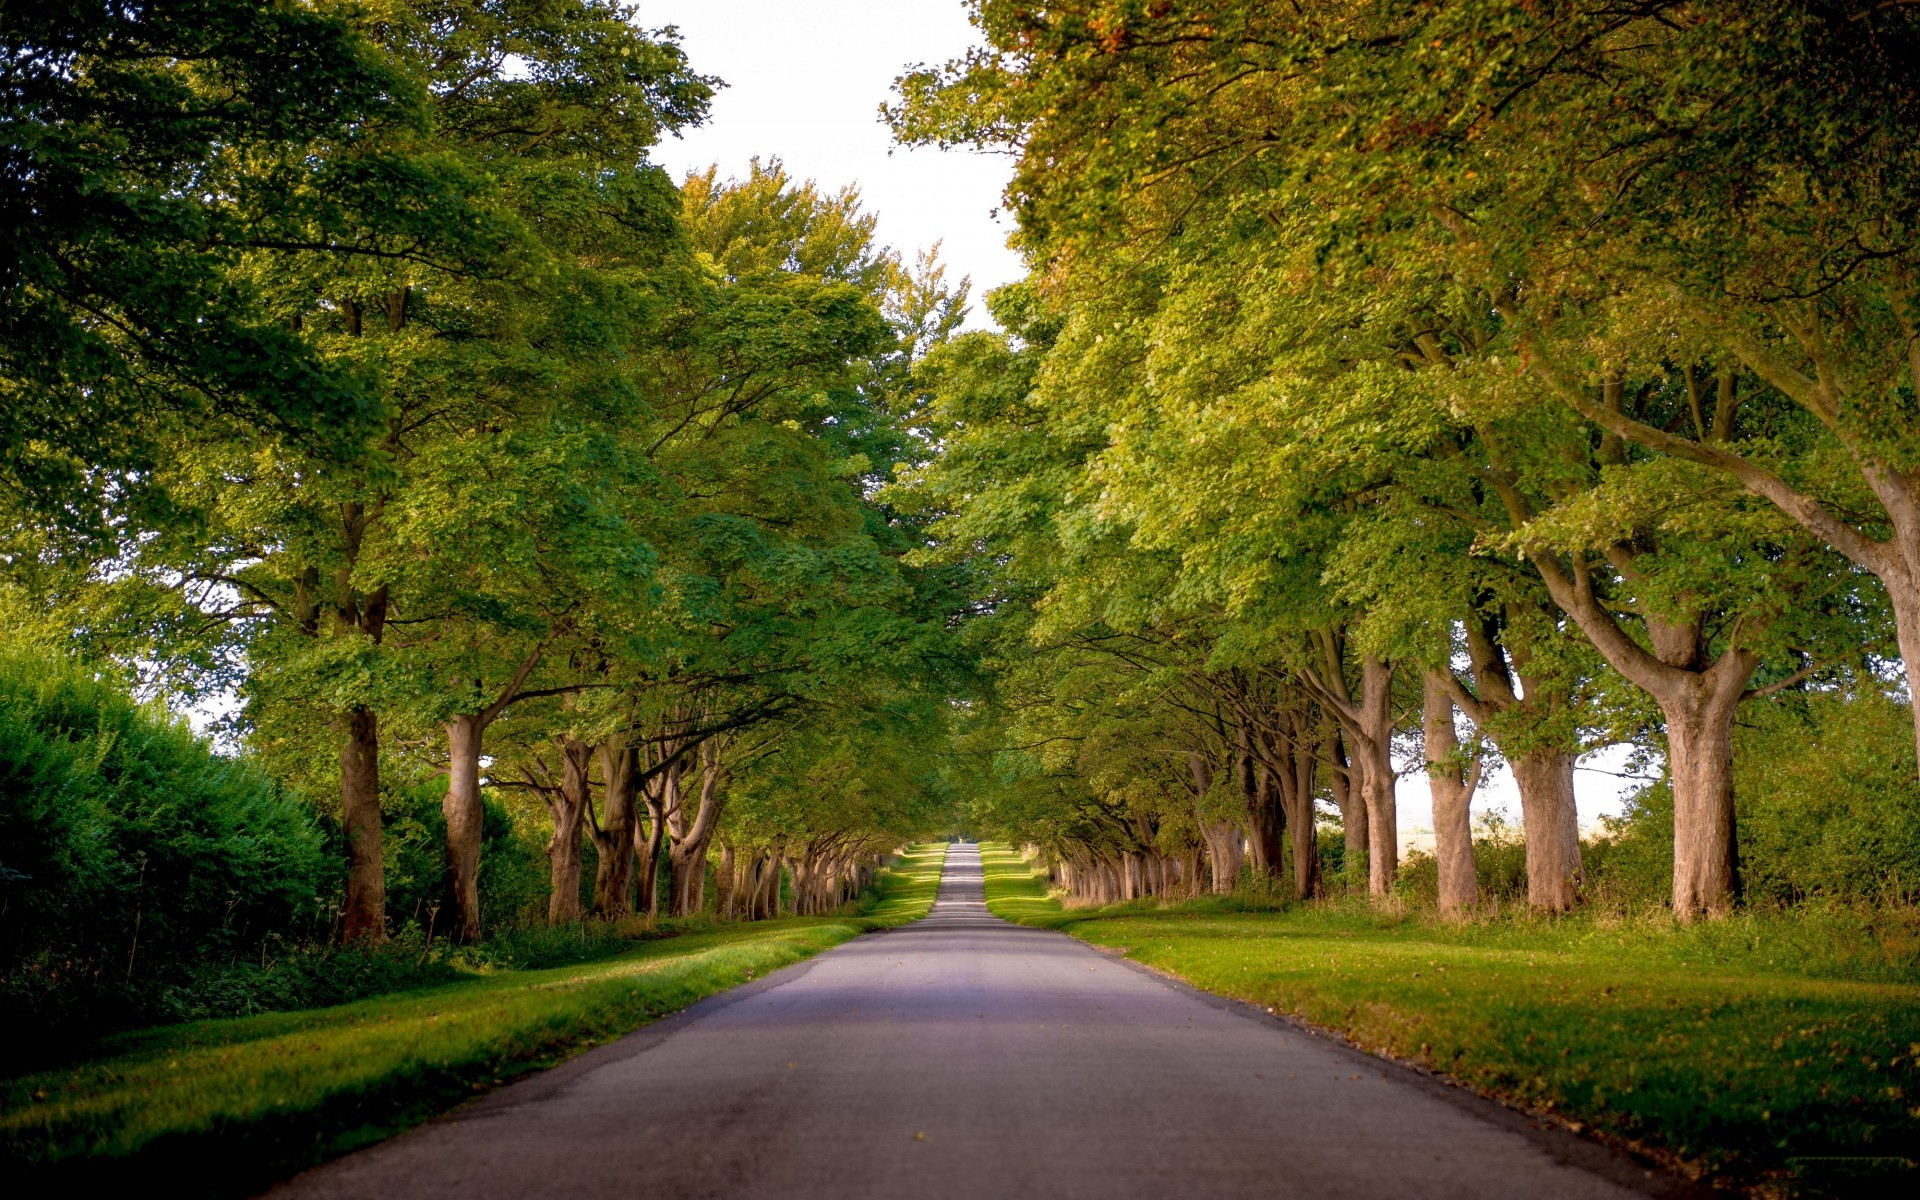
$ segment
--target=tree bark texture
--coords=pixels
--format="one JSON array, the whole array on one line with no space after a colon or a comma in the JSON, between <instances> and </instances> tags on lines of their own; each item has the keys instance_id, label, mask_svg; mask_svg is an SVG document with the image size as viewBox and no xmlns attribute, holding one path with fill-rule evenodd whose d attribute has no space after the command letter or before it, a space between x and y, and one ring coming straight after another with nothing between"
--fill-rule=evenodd
<instances>
[{"instance_id":1,"label":"tree bark texture","mask_svg":"<svg viewBox=\"0 0 1920 1200\"><path fill-rule=\"evenodd\" d=\"M1464 769L1458 758L1459 744L1454 723L1454 706L1449 690L1437 671L1430 671L1425 674L1423 690L1423 729L1429 786L1432 799L1438 881L1438 909L1444 918L1458 920L1469 917L1479 901L1471 827L1470 808L1480 769L1478 761Z\"/></svg>"},{"instance_id":2,"label":"tree bark texture","mask_svg":"<svg viewBox=\"0 0 1920 1200\"><path fill-rule=\"evenodd\" d=\"M1391 696L1392 666L1374 655L1362 656L1361 691L1357 701L1342 701L1335 710L1342 712L1347 740L1352 754L1351 763L1357 770L1367 822L1368 891L1377 900L1388 896L1396 879L1398 862L1396 780L1391 760Z\"/></svg>"},{"instance_id":3,"label":"tree bark texture","mask_svg":"<svg viewBox=\"0 0 1920 1200\"><path fill-rule=\"evenodd\" d=\"M557 787L543 788L554 823L554 832L548 844L550 867L550 891L548 919L550 925L568 924L582 919L581 892L584 820L591 803L590 767L594 752L593 746L572 738L559 739L559 748L562 758L562 776Z\"/></svg>"},{"instance_id":4,"label":"tree bark texture","mask_svg":"<svg viewBox=\"0 0 1920 1200\"><path fill-rule=\"evenodd\" d=\"M1540 748L1510 763L1520 795L1525 841L1529 907L1544 912L1570 911L1575 905L1584 879L1574 787L1576 755L1551 748Z\"/></svg>"},{"instance_id":5,"label":"tree bark texture","mask_svg":"<svg viewBox=\"0 0 1920 1200\"><path fill-rule=\"evenodd\" d=\"M446 824L445 857L448 890L445 907L449 919L451 937L463 944L479 940L482 931L477 878L481 847L484 812L480 792L480 757L484 726L480 716L459 716L445 725L449 752L449 778L442 809Z\"/></svg>"},{"instance_id":6,"label":"tree bark texture","mask_svg":"<svg viewBox=\"0 0 1920 1200\"><path fill-rule=\"evenodd\" d=\"M1318 774L1317 735L1307 727L1307 714L1297 711L1289 714L1283 730L1284 736L1274 748L1274 761L1271 766L1280 781L1280 804L1285 827L1291 831L1294 894L1296 899L1308 899L1319 893L1320 867L1316 825L1315 798Z\"/></svg>"},{"instance_id":7,"label":"tree bark texture","mask_svg":"<svg viewBox=\"0 0 1920 1200\"><path fill-rule=\"evenodd\" d=\"M588 831L596 846L597 858L593 906L594 914L610 920L631 915L635 859L634 844L639 786L636 750L623 739L613 737L599 747L603 786L603 812L600 819L589 824Z\"/></svg>"},{"instance_id":8,"label":"tree bark texture","mask_svg":"<svg viewBox=\"0 0 1920 1200\"><path fill-rule=\"evenodd\" d=\"M342 930L343 940L350 943L378 943L386 938L381 806L379 787L379 743L377 714L366 708L357 708L345 714L346 738L340 753L342 780L342 820L348 868Z\"/></svg>"},{"instance_id":9,"label":"tree bark texture","mask_svg":"<svg viewBox=\"0 0 1920 1200\"><path fill-rule=\"evenodd\" d=\"M442 806L446 824L445 858L448 874L446 908L452 919L452 934L461 944L477 941L482 935L478 880L484 818L480 776L484 732L519 695L522 687L543 656L544 641L522 661L496 698L479 712L457 716L446 724L449 754L449 784Z\"/></svg>"},{"instance_id":10,"label":"tree bark texture","mask_svg":"<svg viewBox=\"0 0 1920 1200\"><path fill-rule=\"evenodd\" d=\"M1673 910L1683 921L1701 912L1716 916L1728 912L1740 893L1732 773L1732 735L1736 711L1746 681L1743 676L1730 687L1710 678L1672 698L1663 698L1661 706L1666 720L1675 827L1673 890Z\"/></svg>"},{"instance_id":11,"label":"tree bark texture","mask_svg":"<svg viewBox=\"0 0 1920 1200\"><path fill-rule=\"evenodd\" d=\"M722 748L718 742L711 740L702 744L700 752L700 783L696 808L690 820L684 812L684 796L676 807L680 812L680 820L669 827L674 836L669 852L672 877L669 912L675 916L694 916L703 909L708 850L725 804L727 773L720 756Z\"/></svg>"}]
</instances>

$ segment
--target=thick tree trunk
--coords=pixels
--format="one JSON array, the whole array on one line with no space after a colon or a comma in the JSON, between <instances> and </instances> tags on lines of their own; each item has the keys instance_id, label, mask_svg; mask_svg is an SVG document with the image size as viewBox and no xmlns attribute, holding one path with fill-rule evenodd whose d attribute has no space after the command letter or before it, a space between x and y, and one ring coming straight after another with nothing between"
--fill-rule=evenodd
<instances>
[{"instance_id":1,"label":"thick tree trunk","mask_svg":"<svg viewBox=\"0 0 1920 1200\"><path fill-rule=\"evenodd\" d=\"M1732 731L1744 680L1731 689L1701 686L1661 704L1667 727L1669 766L1674 802L1674 864L1672 908L1677 917L1688 921L1700 912L1718 916L1730 910L1739 893L1734 793L1732 783Z\"/></svg>"},{"instance_id":2,"label":"thick tree trunk","mask_svg":"<svg viewBox=\"0 0 1920 1200\"><path fill-rule=\"evenodd\" d=\"M340 753L342 784L342 820L348 869L342 928L343 940L350 943L378 943L386 937L381 808L378 764L379 744L377 715L371 711L360 707L345 714L346 739Z\"/></svg>"},{"instance_id":3,"label":"thick tree trunk","mask_svg":"<svg viewBox=\"0 0 1920 1200\"><path fill-rule=\"evenodd\" d=\"M445 724L449 753L448 789L442 804L446 827L445 860L447 871L447 894L445 904L452 938L463 944L479 940L482 932L477 880L484 813L480 792L480 760L484 726L479 716L461 716Z\"/></svg>"},{"instance_id":4,"label":"thick tree trunk","mask_svg":"<svg viewBox=\"0 0 1920 1200\"><path fill-rule=\"evenodd\" d=\"M737 903L742 919L750 921L761 919L764 914L762 907L763 877L766 856L762 851L756 850L741 861Z\"/></svg>"},{"instance_id":5,"label":"thick tree trunk","mask_svg":"<svg viewBox=\"0 0 1920 1200\"><path fill-rule=\"evenodd\" d=\"M1477 761L1471 769L1464 769L1457 757L1459 745L1454 725L1454 704L1443 680L1432 670L1425 676L1423 692L1423 725L1429 785L1432 799L1438 875L1438 905L1442 917L1458 920L1469 916L1479 901L1471 831L1470 806L1479 771Z\"/></svg>"},{"instance_id":6,"label":"thick tree trunk","mask_svg":"<svg viewBox=\"0 0 1920 1200\"><path fill-rule=\"evenodd\" d=\"M1392 718L1390 704L1392 666L1369 654L1362 659L1362 693L1359 699L1354 761L1360 766L1367 815L1368 877L1370 894L1378 900L1389 895L1396 879L1398 862L1396 777L1391 760Z\"/></svg>"},{"instance_id":7,"label":"thick tree trunk","mask_svg":"<svg viewBox=\"0 0 1920 1200\"><path fill-rule=\"evenodd\" d=\"M380 943L386 936L381 806L379 778L379 728L376 714L362 704L343 713L346 738L340 752L342 783L342 823L348 870L342 918L342 939L349 943ZM340 637L364 637L377 646L382 640L389 602L389 589L384 583L362 594L353 587L353 571L368 522L363 503L349 500L340 506L341 528L347 555L335 568L334 631ZM295 594L299 625L308 635L317 637L320 605L318 569L310 566L300 575Z\"/></svg>"},{"instance_id":8,"label":"thick tree trunk","mask_svg":"<svg viewBox=\"0 0 1920 1200\"><path fill-rule=\"evenodd\" d=\"M597 852L593 907L595 915L611 920L631 915L635 858L634 845L638 788L637 752L617 737L600 746L603 786L603 816L590 830Z\"/></svg>"},{"instance_id":9,"label":"thick tree trunk","mask_svg":"<svg viewBox=\"0 0 1920 1200\"><path fill-rule=\"evenodd\" d=\"M1510 763L1520 796L1525 840L1529 905L1537 911L1563 912L1575 907L1579 888L1584 880L1574 788L1575 754L1541 747Z\"/></svg>"},{"instance_id":10,"label":"thick tree trunk","mask_svg":"<svg viewBox=\"0 0 1920 1200\"><path fill-rule=\"evenodd\" d=\"M1377 759L1364 771L1365 802L1367 813L1368 856L1368 893L1377 899L1389 896L1397 879L1398 856L1396 779L1384 744L1376 751Z\"/></svg>"},{"instance_id":11,"label":"thick tree trunk","mask_svg":"<svg viewBox=\"0 0 1920 1200\"><path fill-rule=\"evenodd\" d=\"M1206 848L1211 878L1211 889L1214 893L1223 894L1231 892L1235 886L1242 869L1241 847L1242 835L1239 829L1229 822L1214 822L1200 819L1198 823Z\"/></svg>"},{"instance_id":12,"label":"thick tree trunk","mask_svg":"<svg viewBox=\"0 0 1920 1200\"><path fill-rule=\"evenodd\" d=\"M515 697L542 657L544 642L525 658L496 700L480 712L456 717L446 723L449 753L449 782L443 805L446 828L445 859L448 874L446 909L452 919L452 937L463 944L478 941L482 934L478 882L484 815L480 786L482 747L485 731Z\"/></svg>"},{"instance_id":13,"label":"thick tree trunk","mask_svg":"<svg viewBox=\"0 0 1920 1200\"><path fill-rule=\"evenodd\" d=\"M808 849L795 857L792 863L792 883L794 911L798 915L813 915L812 892L815 885L815 868L812 852Z\"/></svg>"},{"instance_id":14,"label":"thick tree trunk","mask_svg":"<svg viewBox=\"0 0 1920 1200\"><path fill-rule=\"evenodd\" d=\"M581 897L583 822L591 797L590 765L593 748L572 738L559 743L564 765L562 778L558 789L550 789L549 804L554 820L554 832L548 846L550 865L550 891L548 920L550 925L569 924L582 918Z\"/></svg>"},{"instance_id":15,"label":"thick tree trunk","mask_svg":"<svg viewBox=\"0 0 1920 1200\"><path fill-rule=\"evenodd\" d=\"M1465 627L1477 697L1447 671L1437 675L1456 701L1484 731L1497 719L1515 738L1507 744L1532 748L1508 753L1521 799L1526 848L1530 906L1539 911L1565 911L1574 906L1583 877L1573 779L1577 750L1554 742L1548 728L1562 723L1573 702L1569 681L1529 670L1536 657L1525 630L1527 613L1518 604L1509 608L1505 627L1490 613L1469 614ZM1516 690L1510 662L1518 668L1523 690Z\"/></svg>"},{"instance_id":16,"label":"thick tree trunk","mask_svg":"<svg viewBox=\"0 0 1920 1200\"><path fill-rule=\"evenodd\" d=\"M779 915L778 904L783 861L781 857L769 853L764 855L756 855L753 867L751 894L751 919L773 919Z\"/></svg>"},{"instance_id":17,"label":"thick tree trunk","mask_svg":"<svg viewBox=\"0 0 1920 1200\"><path fill-rule=\"evenodd\" d=\"M700 843L689 842L671 848L669 852L671 873L669 905L669 914L675 916L697 916L704 907L705 881L708 867L707 844L703 839Z\"/></svg>"}]
</instances>

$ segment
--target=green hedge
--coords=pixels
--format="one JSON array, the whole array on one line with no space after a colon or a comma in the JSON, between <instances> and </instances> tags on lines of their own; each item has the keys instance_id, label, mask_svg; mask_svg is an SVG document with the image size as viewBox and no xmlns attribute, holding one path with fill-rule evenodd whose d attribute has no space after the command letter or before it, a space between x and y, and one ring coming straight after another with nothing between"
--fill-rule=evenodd
<instances>
[{"instance_id":1,"label":"green hedge","mask_svg":"<svg viewBox=\"0 0 1920 1200\"><path fill-rule=\"evenodd\" d=\"M165 990L207 969L258 956L272 941L325 935L339 870L325 830L308 805L245 762L216 754L180 721L131 699L117 681L44 651L0 644L0 1028L10 1044L105 1024L120 1025L163 1015Z\"/></svg>"}]
</instances>

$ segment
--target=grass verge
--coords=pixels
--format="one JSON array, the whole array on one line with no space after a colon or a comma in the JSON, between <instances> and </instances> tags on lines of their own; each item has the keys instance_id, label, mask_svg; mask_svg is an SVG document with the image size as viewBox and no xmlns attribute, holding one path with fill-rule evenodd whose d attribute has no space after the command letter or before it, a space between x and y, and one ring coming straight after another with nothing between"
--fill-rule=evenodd
<instances>
[{"instance_id":1,"label":"grass verge","mask_svg":"<svg viewBox=\"0 0 1920 1200\"><path fill-rule=\"evenodd\" d=\"M0 1081L0 1169L13 1196L71 1193L88 1186L147 1185L165 1178L170 1194L244 1195L308 1166L392 1135L514 1077L547 1067L706 997L871 931L924 916L936 895L945 846L917 847L883 877L879 897L857 915L731 925L644 942L612 958L544 970L505 970L451 984L396 993L329 1008L171 1026L116 1038L104 1056L78 1065Z\"/></svg>"},{"instance_id":2,"label":"grass verge","mask_svg":"<svg viewBox=\"0 0 1920 1200\"><path fill-rule=\"evenodd\" d=\"M1297 1016L1372 1050L1418 1063L1481 1091L1635 1146L1713 1183L1781 1196L1889 1195L1914 1178L1920 1147L1920 977L1900 930L1881 938L1877 958L1846 942L1859 926L1836 918L1752 915L1687 928L1654 919L1511 919L1458 927L1336 903L1235 912L1233 898L1063 911L1019 857L1004 847L983 848L989 909L1010 920L1056 928L1219 993Z\"/></svg>"}]
</instances>

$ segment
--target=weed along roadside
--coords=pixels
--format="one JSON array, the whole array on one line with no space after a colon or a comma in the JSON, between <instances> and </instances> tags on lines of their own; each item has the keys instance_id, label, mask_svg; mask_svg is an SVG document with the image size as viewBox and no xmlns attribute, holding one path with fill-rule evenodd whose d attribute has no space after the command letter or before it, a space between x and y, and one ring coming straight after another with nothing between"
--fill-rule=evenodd
<instances>
[{"instance_id":1,"label":"weed along roadside","mask_svg":"<svg viewBox=\"0 0 1920 1200\"><path fill-rule=\"evenodd\" d=\"M1148 902L1087 909L1064 909L1022 858L1004 845L983 851L989 909L1006 920L1058 929L1202 988L1304 1020L1368 1050L1415 1063L1490 1096L1629 1147L1716 1185L1814 1195L1873 1194L1911 1173L1920 1148L1920 977L1897 936L1875 937L1837 914L1747 915L1706 926L1677 927L1669 921L1579 917L1452 926L1334 903L1261 907L1229 895L1165 906Z\"/></svg>"},{"instance_id":2,"label":"weed along roadside","mask_svg":"<svg viewBox=\"0 0 1920 1200\"><path fill-rule=\"evenodd\" d=\"M0 1083L0 1148L11 1195L69 1194L86 1183L168 1178L177 1194L241 1196L308 1166L390 1136L510 1079L545 1068L700 1000L870 932L918 919L932 905L946 848L917 846L882 876L879 891L842 916L785 918L647 941L610 959L536 971L504 971L458 983L397 993L330 1008L197 1023L143 1032L127 1039L134 1049Z\"/></svg>"}]
</instances>

